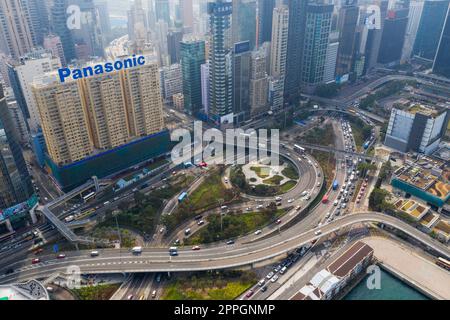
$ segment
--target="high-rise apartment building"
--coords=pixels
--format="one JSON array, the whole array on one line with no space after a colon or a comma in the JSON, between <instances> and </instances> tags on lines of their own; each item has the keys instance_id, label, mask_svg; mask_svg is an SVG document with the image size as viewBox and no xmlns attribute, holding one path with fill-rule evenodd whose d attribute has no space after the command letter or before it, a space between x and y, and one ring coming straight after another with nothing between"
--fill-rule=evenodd
<instances>
[{"instance_id":1,"label":"high-rise apartment building","mask_svg":"<svg viewBox=\"0 0 450 320\"><path fill-rule=\"evenodd\" d=\"M14 77L16 77L19 87L13 87L16 96L19 97L23 96L25 102L25 106L20 106L27 110L25 114L27 118L28 125L32 133L36 133L38 131L40 124L40 115L32 89L32 83L34 78L58 69L61 65L59 58L53 56L48 52L38 52L35 54L29 54L22 57L21 62L13 66L14 70Z\"/></svg>"},{"instance_id":2,"label":"high-rise apartment building","mask_svg":"<svg viewBox=\"0 0 450 320\"><path fill-rule=\"evenodd\" d=\"M432 61L435 57L440 39L446 16L447 10L449 6L449 0L426 0L424 3L421 17L415 40L413 51L413 55L417 56L424 59Z\"/></svg>"},{"instance_id":3,"label":"high-rise apartment building","mask_svg":"<svg viewBox=\"0 0 450 320\"><path fill-rule=\"evenodd\" d=\"M183 93L183 81L182 68L181 64L172 64L172 65L161 68L160 72L161 86L161 90L163 98L167 101L171 102L174 94Z\"/></svg>"},{"instance_id":4,"label":"high-rise apartment building","mask_svg":"<svg viewBox=\"0 0 450 320\"><path fill-rule=\"evenodd\" d=\"M125 144L136 138L160 132L163 128L162 109L162 103L159 88L158 72L156 63L150 63L143 66L103 75L98 75L76 81L68 81L61 83L58 79L56 73L49 73L35 80L32 85L41 118L42 128L47 146L49 156L56 165L65 165L82 160L100 151L108 150Z\"/></svg>"},{"instance_id":5,"label":"high-rise apartment building","mask_svg":"<svg viewBox=\"0 0 450 320\"><path fill-rule=\"evenodd\" d=\"M282 78L283 80L286 73L287 53L288 44L289 24L289 11L287 6L282 5L273 9L273 19L271 44L270 57L270 76L277 78Z\"/></svg>"},{"instance_id":6,"label":"high-rise apartment building","mask_svg":"<svg viewBox=\"0 0 450 320\"><path fill-rule=\"evenodd\" d=\"M209 93L210 89L209 72L209 61L205 61L207 62L201 66L201 82L202 102L202 106L205 114L208 115L209 113Z\"/></svg>"},{"instance_id":7,"label":"high-rise apartment building","mask_svg":"<svg viewBox=\"0 0 450 320\"><path fill-rule=\"evenodd\" d=\"M260 114L267 111L268 101L268 76L266 70L266 60L267 58L266 53L262 48L257 51L252 52L250 67L250 90L249 88L251 114Z\"/></svg>"},{"instance_id":8,"label":"high-rise apartment building","mask_svg":"<svg viewBox=\"0 0 450 320\"><path fill-rule=\"evenodd\" d=\"M225 0L217 0L214 2L209 2L208 7L210 34L209 53L209 108L208 110L210 118L218 124L223 124L232 122L233 111L232 94L231 37L231 25L232 3Z\"/></svg>"},{"instance_id":9,"label":"high-rise apartment building","mask_svg":"<svg viewBox=\"0 0 450 320\"><path fill-rule=\"evenodd\" d=\"M64 54L64 49L60 40L59 36L52 34L48 34L50 35L45 36L43 42L43 48L49 50L54 57L58 57L60 60L62 66L66 66L66 60Z\"/></svg>"},{"instance_id":10,"label":"high-rise apartment building","mask_svg":"<svg viewBox=\"0 0 450 320\"><path fill-rule=\"evenodd\" d=\"M328 41L331 28L332 16L334 5L315 4L311 3L307 7L307 12L303 54L301 72L302 70L302 83L308 87L313 87L323 82L323 79L328 46Z\"/></svg>"},{"instance_id":11,"label":"high-rise apartment building","mask_svg":"<svg viewBox=\"0 0 450 320\"><path fill-rule=\"evenodd\" d=\"M183 31L179 29L177 30L171 30L167 35L167 40L168 52L170 59L170 64L172 64L179 63L181 58L180 53L180 43L183 39Z\"/></svg>"},{"instance_id":12,"label":"high-rise apartment building","mask_svg":"<svg viewBox=\"0 0 450 320\"><path fill-rule=\"evenodd\" d=\"M450 7L449 5L447 12L446 18L439 43L436 56L434 61L433 68L434 73L445 77L450 78Z\"/></svg>"},{"instance_id":13,"label":"high-rise apartment building","mask_svg":"<svg viewBox=\"0 0 450 320\"><path fill-rule=\"evenodd\" d=\"M186 112L192 115L198 114L202 108L202 95L201 72L201 66L206 63L205 50L205 41L197 39L185 39L180 45L181 62L183 82L184 108Z\"/></svg>"},{"instance_id":14,"label":"high-rise apartment building","mask_svg":"<svg viewBox=\"0 0 450 320\"><path fill-rule=\"evenodd\" d=\"M22 0L2 0L0 3L0 50L3 51L16 59L24 55L34 47L32 28L30 17L26 13Z\"/></svg>"}]
</instances>

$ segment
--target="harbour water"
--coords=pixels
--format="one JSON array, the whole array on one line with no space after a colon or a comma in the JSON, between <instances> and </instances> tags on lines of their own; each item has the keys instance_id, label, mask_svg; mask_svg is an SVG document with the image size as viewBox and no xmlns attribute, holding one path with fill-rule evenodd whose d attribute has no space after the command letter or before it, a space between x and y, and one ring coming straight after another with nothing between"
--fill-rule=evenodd
<instances>
[{"instance_id":1,"label":"harbour water","mask_svg":"<svg viewBox=\"0 0 450 320\"><path fill-rule=\"evenodd\" d=\"M377 289L372 290L368 289L366 284L367 276L344 297L344 300L429 300L429 298L410 286L406 283L384 270L381 270L381 289L377 290Z\"/></svg>"}]
</instances>

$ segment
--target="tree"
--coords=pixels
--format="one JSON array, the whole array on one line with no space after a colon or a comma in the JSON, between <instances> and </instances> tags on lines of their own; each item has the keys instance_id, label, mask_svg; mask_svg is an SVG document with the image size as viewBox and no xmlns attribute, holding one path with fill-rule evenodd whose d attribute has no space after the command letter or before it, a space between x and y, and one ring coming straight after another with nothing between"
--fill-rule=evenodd
<instances>
[{"instance_id":1,"label":"tree","mask_svg":"<svg viewBox=\"0 0 450 320\"><path fill-rule=\"evenodd\" d=\"M334 97L339 93L340 87L337 83L333 82L334 83L320 85L316 88L315 93L317 96L325 98L330 98Z\"/></svg>"},{"instance_id":2,"label":"tree","mask_svg":"<svg viewBox=\"0 0 450 320\"><path fill-rule=\"evenodd\" d=\"M364 176L368 171L372 170L376 170L377 168L377 166L371 163L363 162L362 162L358 164L357 169L361 172L361 176Z\"/></svg>"},{"instance_id":3,"label":"tree","mask_svg":"<svg viewBox=\"0 0 450 320\"><path fill-rule=\"evenodd\" d=\"M385 211L393 208L392 204L388 203L386 200L390 193L387 191L379 188L375 188L372 192L369 197L369 208L374 211L384 212Z\"/></svg>"}]
</instances>

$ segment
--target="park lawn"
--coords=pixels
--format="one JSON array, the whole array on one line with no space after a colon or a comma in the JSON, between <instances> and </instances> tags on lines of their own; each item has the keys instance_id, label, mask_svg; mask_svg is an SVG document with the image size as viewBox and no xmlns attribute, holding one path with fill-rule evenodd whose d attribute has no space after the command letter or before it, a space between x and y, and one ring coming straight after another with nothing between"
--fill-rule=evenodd
<instances>
[{"instance_id":1,"label":"park lawn","mask_svg":"<svg viewBox=\"0 0 450 320\"><path fill-rule=\"evenodd\" d=\"M223 184L221 180L221 176L218 174L213 174L205 179L205 180L189 197L189 202L193 205L194 209L198 209L207 207L214 204L218 204L219 199L228 200L230 199L226 199L226 193L227 189Z\"/></svg>"},{"instance_id":2,"label":"park lawn","mask_svg":"<svg viewBox=\"0 0 450 320\"><path fill-rule=\"evenodd\" d=\"M268 179L264 180L263 181L264 184L273 185L274 185L278 186L283 179L284 181L284 177L277 175L274 176Z\"/></svg>"},{"instance_id":3,"label":"park lawn","mask_svg":"<svg viewBox=\"0 0 450 320\"><path fill-rule=\"evenodd\" d=\"M223 217L223 228L221 231L221 223L219 215L213 215L208 217L208 225L201 229L190 237L184 240L184 245L192 245L210 243L239 237L261 228L273 222L277 218L283 215L286 211L280 209L273 213L265 211L233 214L229 214Z\"/></svg>"},{"instance_id":4,"label":"park lawn","mask_svg":"<svg viewBox=\"0 0 450 320\"><path fill-rule=\"evenodd\" d=\"M334 178L334 173L336 165L336 162L333 154L327 152L321 151L313 151L311 154L318 162L324 173L324 177L326 184L326 188L329 189Z\"/></svg>"},{"instance_id":5,"label":"park lawn","mask_svg":"<svg viewBox=\"0 0 450 320\"><path fill-rule=\"evenodd\" d=\"M253 171L262 179L267 178L270 174L269 175L270 169L269 167L252 167L249 169Z\"/></svg>"},{"instance_id":6,"label":"park lawn","mask_svg":"<svg viewBox=\"0 0 450 320\"><path fill-rule=\"evenodd\" d=\"M287 165L289 166L282 170L282 174L288 178L295 180L299 179L299 175L297 171L292 165Z\"/></svg>"},{"instance_id":7,"label":"park lawn","mask_svg":"<svg viewBox=\"0 0 450 320\"><path fill-rule=\"evenodd\" d=\"M292 189L298 183L295 181L292 180L288 181L280 186L279 194L285 193Z\"/></svg>"},{"instance_id":8,"label":"park lawn","mask_svg":"<svg viewBox=\"0 0 450 320\"><path fill-rule=\"evenodd\" d=\"M317 127L307 132L305 136L301 138L308 143L319 145L330 146L334 146L335 138L333 126L331 124L327 124L324 128L321 128Z\"/></svg>"},{"instance_id":9,"label":"park lawn","mask_svg":"<svg viewBox=\"0 0 450 320\"><path fill-rule=\"evenodd\" d=\"M117 291L121 284L101 284L94 286L87 286L76 289L73 289L74 294L79 297L80 300L109 300L112 295Z\"/></svg>"},{"instance_id":10,"label":"park lawn","mask_svg":"<svg viewBox=\"0 0 450 320\"><path fill-rule=\"evenodd\" d=\"M257 279L253 273L245 272L238 272L239 276L222 274L218 276L216 275L206 274L187 276L181 276L177 279L171 281L164 291L162 298L162 300L232 300L238 297L255 283Z\"/></svg>"}]
</instances>

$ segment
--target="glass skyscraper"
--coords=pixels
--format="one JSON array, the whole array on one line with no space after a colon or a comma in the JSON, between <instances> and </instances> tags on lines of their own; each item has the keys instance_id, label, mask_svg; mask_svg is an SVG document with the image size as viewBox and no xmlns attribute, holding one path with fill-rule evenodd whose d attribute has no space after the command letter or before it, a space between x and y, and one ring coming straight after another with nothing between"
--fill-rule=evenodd
<instances>
[{"instance_id":1,"label":"glass skyscraper","mask_svg":"<svg viewBox=\"0 0 450 320\"><path fill-rule=\"evenodd\" d=\"M422 13L414 45L413 54L416 56L429 60L433 60L435 57L439 42L447 11L449 4L449 0L426 0L424 4Z\"/></svg>"},{"instance_id":2,"label":"glass skyscraper","mask_svg":"<svg viewBox=\"0 0 450 320\"><path fill-rule=\"evenodd\" d=\"M197 114L202 108L201 74L201 65L205 63L205 41L193 39L191 39L180 42L181 65L182 67L183 84L184 106L185 111L190 114L193 115Z\"/></svg>"},{"instance_id":3,"label":"glass skyscraper","mask_svg":"<svg viewBox=\"0 0 450 320\"><path fill-rule=\"evenodd\" d=\"M446 20L444 26L438 48L436 56L433 67L433 72L448 78L450 78L450 7L449 5L447 12Z\"/></svg>"}]
</instances>

